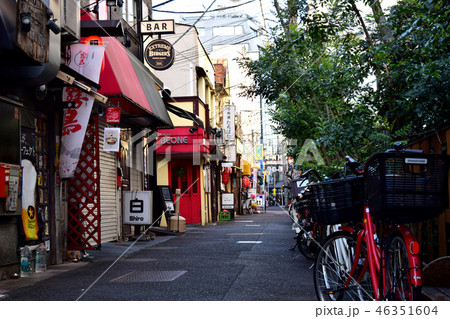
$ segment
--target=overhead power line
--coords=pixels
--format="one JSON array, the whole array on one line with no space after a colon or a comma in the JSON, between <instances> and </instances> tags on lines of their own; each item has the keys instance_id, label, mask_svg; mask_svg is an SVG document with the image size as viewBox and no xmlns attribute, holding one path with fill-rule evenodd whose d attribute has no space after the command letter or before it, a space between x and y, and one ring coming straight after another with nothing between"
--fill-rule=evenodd
<instances>
[{"instance_id":1,"label":"overhead power line","mask_svg":"<svg viewBox=\"0 0 450 319\"><path fill-rule=\"evenodd\" d=\"M152 7L153 10L156 8L164 5L174 1L175 0L168 0L162 3L158 4L157 4L153 6Z\"/></svg>"},{"instance_id":2,"label":"overhead power line","mask_svg":"<svg viewBox=\"0 0 450 319\"><path fill-rule=\"evenodd\" d=\"M162 10L154 9L157 6L154 6L153 9L153 11L164 13L183 14L201 14L206 12L204 11L188 11L186 12L176 11ZM235 5L233 6L223 8L219 8L211 10L208 11L210 12L215 12L227 10L242 6L257 1L255 0L251 0L244 3Z\"/></svg>"}]
</instances>

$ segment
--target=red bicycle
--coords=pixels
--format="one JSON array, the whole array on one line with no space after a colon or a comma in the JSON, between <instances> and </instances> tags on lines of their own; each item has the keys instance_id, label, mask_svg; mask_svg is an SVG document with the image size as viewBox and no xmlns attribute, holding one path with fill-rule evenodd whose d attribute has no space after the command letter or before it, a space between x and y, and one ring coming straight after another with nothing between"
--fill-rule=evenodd
<instances>
[{"instance_id":1,"label":"red bicycle","mask_svg":"<svg viewBox=\"0 0 450 319\"><path fill-rule=\"evenodd\" d=\"M421 277L420 248L409 229L404 223L418 222L437 216L443 211L447 188L448 158L444 155L423 154L413 150L403 150L398 143L395 150L373 155L366 163L364 171L365 203L362 213L362 223L341 227L341 231L331 234L324 243L316 258L314 269L314 282L318 300L419 300L422 283ZM357 189L347 188L347 192L340 199L335 196L319 198L332 214L336 212L334 208L340 200L356 199L360 194ZM375 227L374 219L378 221L379 229ZM353 202L352 207L357 208Z\"/></svg>"}]
</instances>

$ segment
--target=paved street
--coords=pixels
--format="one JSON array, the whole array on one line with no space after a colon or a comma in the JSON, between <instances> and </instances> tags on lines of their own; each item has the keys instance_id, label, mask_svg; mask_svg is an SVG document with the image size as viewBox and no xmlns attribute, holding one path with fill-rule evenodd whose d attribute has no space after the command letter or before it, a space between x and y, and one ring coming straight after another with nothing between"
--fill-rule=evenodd
<instances>
[{"instance_id":1,"label":"paved street","mask_svg":"<svg viewBox=\"0 0 450 319\"><path fill-rule=\"evenodd\" d=\"M102 250L93 252L95 261L49 267L49 272L66 267L71 268L42 280L37 280L33 285L14 289L21 285L11 280L0 282L0 292L8 295L10 300L63 300L67 301L80 300L134 300L203 301L242 300L247 301L262 300L315 300L311 263L296 251L293 255L289 249L294 243L294 233L291 229L291 222L288 215L280 209L271 208L264 214L237 216L234 221L220 222L215 225L187 227L186 233L180 236L159 236L152 242L139 241L117 261L117 258L133 243L109 243L102 246ZM15 281L33 280L31 278L22 278Z\"/></svg>"}]
</instances>

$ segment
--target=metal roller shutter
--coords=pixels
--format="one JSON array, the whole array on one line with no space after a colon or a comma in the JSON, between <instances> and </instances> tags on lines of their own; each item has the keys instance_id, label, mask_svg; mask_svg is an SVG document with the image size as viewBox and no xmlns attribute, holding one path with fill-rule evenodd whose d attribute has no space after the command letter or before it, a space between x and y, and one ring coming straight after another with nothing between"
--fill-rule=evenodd
<instances>
[{"instance_id":1,"label":"metal roller shutter","mask_svg":"<svg viewBox=\"0 0 450 319\"><path fill-rule=\"evenodd\" d=\"M118 209L118 194L116 186L117 161L115 152L107 152L103 151L104 135L104 129L107 125L103 117L99 121L100 163L100 195L101 201L100 205L101 209L101 239L102 243L117 240L119 236L118 231L119 220L118 216L120 213Z\"/></svg>"}]
</instances>

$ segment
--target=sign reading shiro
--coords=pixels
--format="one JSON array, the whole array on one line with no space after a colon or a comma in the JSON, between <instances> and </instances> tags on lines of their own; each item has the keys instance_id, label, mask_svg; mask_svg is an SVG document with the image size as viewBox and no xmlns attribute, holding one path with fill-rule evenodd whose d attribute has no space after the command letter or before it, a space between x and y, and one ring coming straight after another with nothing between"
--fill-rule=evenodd
<instances>
[{"instance_id":1,"label":"sign reading shiro","mask_svg":"<svg viewBox=\"0 0 450 319\"><path fill-rule=\"evenodd\" d=\"M167 41L162 39L158 39L150 42L147 46L145 50L145 58L147 62L153 69L160 70L164 70L169 68L174 62L174 58L175 56L173 46Z\"/></svg>"},{"instance_id":2,"label":"sign reading shiro","mask_svg":"<svg viewBox=\"0 0 450 319\"><path fill-rule=\"evenodd\" d=\"M129 191L124 193L123 206L123 223L133 225L150 225L153 221L153 191Z\"/></svg>"}]
</instances>

